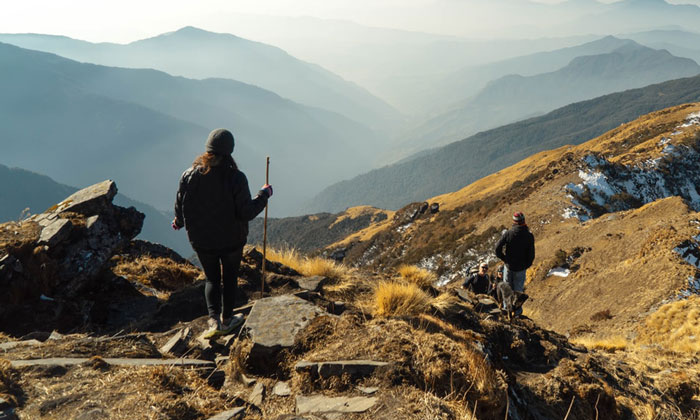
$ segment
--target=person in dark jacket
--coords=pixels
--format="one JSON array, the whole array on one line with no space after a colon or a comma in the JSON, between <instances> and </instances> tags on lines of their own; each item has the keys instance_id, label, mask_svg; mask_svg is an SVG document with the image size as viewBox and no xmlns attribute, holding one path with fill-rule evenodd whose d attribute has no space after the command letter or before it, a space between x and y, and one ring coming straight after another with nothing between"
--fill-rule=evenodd
<instances>
[{"instance_id":1,"label":"person in dark jacket","mask_svg":"<svg viewBox=\"0 0 700 420\"><path fill-rule=\"evenodd\" d=\"M203 268L206 277L205 296L209 315L207 337L228 333L243 321L242 315L231 316L237 290L237 278L244 246L247 242L248 222L257 216L265 207L273 189L268 183L262 187L255 198L251 198L247 179L244 173L240 171L231 155L234 148L234 138L231 132L225 129L216 129L210 133L206 142L206 152L195 159L192 166L184 172L181 177L175 203L175 217L172 223L174 229L186 228L188 238Z\"/></svg>"},{"instance_id":2,"label":"person in dark jacket","mask_svg":"<svg viewBox=\"0 0 700 420\"><path fill-rule=\"evenodd\" d=\"M475 294L489 294L490 292L491 281L488 272L488 265L485 261L479 265L479 271L476 273L470 275L463 283L462 287L472 290Z\"/></svg>"},{"instance_id":3,"label":"person in dark jacket","mask_svg":"<svg viewBox=\"0 0 700 420\"><path fill-rule=\"evenodd\" d=\"M524 288L526 277L526 271L533 263L535 255L534 237L528 228L525 222L525 215L521 212L516 212L513 216L513 226L505 232L497 243L495 249L496 256L504 261L504 281L508 282L514 291L519 292L524 292Z\"/></svg>"}]
</instances>

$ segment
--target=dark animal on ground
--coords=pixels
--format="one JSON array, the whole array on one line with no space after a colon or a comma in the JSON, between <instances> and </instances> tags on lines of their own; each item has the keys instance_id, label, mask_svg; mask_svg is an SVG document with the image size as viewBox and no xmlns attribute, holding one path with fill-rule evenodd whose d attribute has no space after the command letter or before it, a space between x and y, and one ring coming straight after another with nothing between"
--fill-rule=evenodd
<instances>
[{"instance_id":1,"label":"dark animal on ground","mask_svg":"<svg viewBox=\"0 0 700 420\"><path fill-rule=\"evenodd\" d=\"M529 297L527 294L520 292L513 291L511 286L507 281L503 281L496 284L497 298L500 310L505 313L509 322L513 319L516 312Z\"/></svg>"}]
</instances>

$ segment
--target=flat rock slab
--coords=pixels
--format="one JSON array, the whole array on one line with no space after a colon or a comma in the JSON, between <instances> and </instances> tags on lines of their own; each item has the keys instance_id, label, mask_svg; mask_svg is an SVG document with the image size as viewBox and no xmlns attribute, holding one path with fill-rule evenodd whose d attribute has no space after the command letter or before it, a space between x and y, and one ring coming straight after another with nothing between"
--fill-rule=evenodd
<instances>
[{"instance_id":1,"label":"flat rock slab","mask_svg":"<svg viewBox=\"0 0 700 420\"><path fill-rule=\"evenodd\" d=\"M13 341L2 343L0 345L0 350L9 350L19 346L35 346L40 345L43 343L35 339L28 339L30 340L18 341Z\"/></svg>"},{"instance_id":2,"label":"flat rock slab","mask_svg":"<svg viewBox=\"0 0 700 420\"><path fill-rule=\"evenodd\" d=\"M300 361L295 366L296 372L308 372L315 376L319 376L323 378L328 378L334 376L341 376L345 374L352 376L366 376L371 375L376 369L390 365L386 362L365 360L340 360L342 361L314 362Z\"/></svg>"},{"instance_id":3,"label":"flat rock slab","mask_svg":"<svg viewBox=\"0 0 700 420\"><path fill-rule=\"evenodd\" d=\"M209 418L208 420L235 420L243 418L245 411L245 407L237 407L235 408L218 414L214 416Z\"/></svg>"},{"instance_id":4,"label":"flat rock slab","mask_svg":"<svg viewBox=\"0 0 700 420\"><path fill-rule=\"evenodd\" d=\"M296 401L296 414L317 413L321 414L344 413L361 413L366 411L376 404L379 398L373 397L329 397L321 395L313 395L309 396L297 396Z\"/></svg>"},{"instance_id":5,"label":"flat rock slab","mask_svg":"<svg viewBox=\"0 0 700 420\"><path fill-rule=\"evenodd\" d=\"M329 278L322 276L314 276L310 277L305 277L295 280L301 289L303 289L314 292L318 292L323 286L329 282Z\"/></svg>"},{"instance_id":6,"label":"flat rock slab","mask_svg":"<svg viewBox=\"0 0 700 420\"><path fill-rule=\"evenodd\" d=\"M292 346L298 333L319 315L326 314L322 309L300 298L290 295L284 295L261 299L256 301L242 329L247 331L253 343L248 359L254 368L262 370L275 368L271 366L271 361L281 350Z\"/></svg>"},{"instance_id":7,"label":"flat rock slab","mask_svg":"<svg viewBox=\"0 0 700 420\"><path fill-rule=\"evenodd\" d=\"M171 354L177 356L183 355L187 350L187 342L191 332L189 327L175 333L169 340L166 344L159 349L160 353L165 354Z\"/></svg>"},{"instance_id":8,"label":"flat rock slab","mask_svg":"<svg viewBox=\"0 0 700 420\"><path fill-rule=\"evenodd\" d=\"M254 344L270 348L278 347L285 348L292 346L298 332L306 326L316 317L325 313L322 309L300 298L289 295L284 295L256 300L243 328L248 330Z\"/></svg>"},{"instance_id":9,"label":"flat rock slab","mask_svg":"<svg viewBox=\"0 0 700 420\"><path fill-rule=\"evenodd\" d=\"M252 404L259 407L261 406L264 399L265 393L265 387L262 382L258 382L253 389L249 396L248 401Z\"/></svg>"},{"instance_id":10,"label":"flat rock slab","mask_svg":"<svg viewBox=\"0 0 700 420\"><path fill-rule=\"evenodd\" d=\"M110 203L117 192L116 184L112 180L107 180L83 189L76 192L57 205L55 213L65 212L70 211L85 214L93 214L98 213L98 209L105 206L105 204Z\"/></svg>"},{"instance_id":11,"label":"flat rock slab","mask_svg":"<svg viewBox=\"0 0 700 420\"><path fill-rule=\"evenodd\" d=\"M45 244L52 247L59 243L68 237L72 228L72 221L65 219L57 219L42 229L38 244L43 245Z\"/></svg>"},{"instance_id":12,"label":"flat rock slab","mask_svg":"<svg viewBox=\"0 0 700 420\"><path fill-rule=\"evenodd\" d=\"M180 366L187 367L191 366L198 367L215 367L214 362L205 360L191 359L158 359L138 358L134 359L120 358L105 358L103 359L108 365L121 366ZM11 361L12 367L17 368L21 367L44 366L72 366L81 364L89 361L89 358L48 358L46 359L20 360Z\"/></svg>"},{"instance_id":13,"label":"flat rock slab","mask_svg":"<svg viewBox=\"0 0 700 420\"><path fill-rule=\"evenodd\" d=\"M279 381L281 382L277 382L273 388L273 394L278 396L282 396L282 397L291 395L291 389L288 383L289 382Z\"/></svg>"}]
</instances>

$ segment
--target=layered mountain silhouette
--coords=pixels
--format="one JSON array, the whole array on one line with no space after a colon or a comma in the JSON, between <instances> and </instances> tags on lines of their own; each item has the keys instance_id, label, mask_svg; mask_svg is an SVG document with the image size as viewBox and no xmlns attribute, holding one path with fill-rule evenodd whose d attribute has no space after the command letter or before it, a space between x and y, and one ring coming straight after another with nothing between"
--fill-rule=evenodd
<instances>
[{"instance_id":1,"label":"layered mountain silhouette","mask_svg":"<svg viewBox=\"0 0 700 420\"><path fill-rule=\"evenodd\" d=\"M11 168L0 164L0 223L19 220L29 214L38 214L76 192L78 188L59 183L47 176L19 168ZM151 206L131 199L119 193L114 199L115 204L124 207L135 207L146 216L139 238L165 245L185 256L192 255L192 249L185 236L180 232L174 232L170 227L171 216L163 213Z\"/></svg>"},{"instance_id":2,"label":"layered mountain silhouette","mask_svg":"<svg viewBox=\"0 0 700 420\"><path fill-rule=\"evenodd\" d=\"M629 41L611 36L607 36L597 40L570 47L524 55L477 66L466 67L451 73L432 85L424 93L427 103L440 103L444 105L438 109L447 110L456 103L464 100L476 94L489 82L514 73L527 77L558 70L564 67L577 57L610 53L616 49L629 44ZM435 107L430 112L435 115Z\"/></svg>"},{"instance_id":3,"label":"layered mountain silhouette","mask_svg":"<svg viewBox=\"0 0 700 420\"><path fill-rule=\"evenodd\" d=\"M328 187L313 200L310 210L339 211L349 207L362 204L391 209L397 209L413 201L422 201L435 195L454 191L474 181L499 170L537 152L569 144L579 144L640 115L671 106L700 100L700 75L612 94L566 106L541 116L480 133L444 147L429 151L406 161L384 167Z\"/></svg>"},{"instance_id":4,"label":"layered mountain silhouette","mask_svg":"<svg viewBox=\"0 0 700 420\"><path fill-rule=\"evenodd\" d=\"M453 109L432 118L423 124L409 131L402 139L404 150L413 151L439 146L480 131L544 113L573 102L589 99L605 94L643 86L668 80L700 74L700 66L691 59L676 57L664 50L654 50L631 41L622 41L611 38L603 41L603 45L622 44L608 53L576 57L564 67L555 71L529 76L511 74L491 82L475 96L456 105Z\"/></svg>"},{"instance_id":5,"label":"layered mountain silhouette","mask_svg":"<svg viewBox=\"0 0 700 420\"><path fill-rule=\"evenodd\" d=\"M641 44L657 49L664 49L676 56L689 58L700 63L700 34L681 30L653 30L619 35L623 38L633 40Z\"/></svg>"},{"instance_id":6,"label":"layered mountain silhouette","mask_svg":"<svg viewBox=\"0 0 700 420\"><path fill-rule=\"evenodd\" d=\"M28 34L0 35L0 41L31 49L53 53L75 60L103 65L134 68L153 68L175 75L198 79L211 78L226 78L258 86L299 103L337 112L373 128L385 129L397 122L400 117L397 111L384 102L357 85L347 81L317 65L299 60L276 47L252 41L229 34L214 33L191 27L186 27L177 31L126 44L92 43L59 36Z\"/></svg>"},{"instance_id":7,"label":"layered mountain silhouette","mask_svg":"<svg viewBox=\"0 0 700 420\"><path fill-rule=\"evenodd\" d=\"M0 136L3 140L2 163L44 173L60 182L72 185L85 185L97 179L114 179L126 194L161 209L171 208L179 176L203 150L205 137L213 127L231 127L237 140L234 156L248 176L253 190L264 182L264 155L272 155L271 181L278 186L279 205L274 211L287 215L303 201L326 185L354 174L363 166L369 170L374 148L381 147L381 143L371 130L336 113L300 105L263 89L231 80L219 79L194 80L171 76L160 71L116 68L80 63L50 54L27 50L0 43L0 84L3 94L0 98Z\"/></svg>"}]
</instances>

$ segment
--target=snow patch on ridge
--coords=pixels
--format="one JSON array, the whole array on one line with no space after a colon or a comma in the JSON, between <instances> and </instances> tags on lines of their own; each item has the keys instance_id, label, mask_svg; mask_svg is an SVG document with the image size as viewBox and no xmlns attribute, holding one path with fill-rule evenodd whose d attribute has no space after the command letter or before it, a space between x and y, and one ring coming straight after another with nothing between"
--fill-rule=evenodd
<instances>
[{"instance_id":1,"label":"snow patch on ridge","mask_svg":"<svg viewBox=\"0 0 700 420\"><path fill-rule=\"evenodd\" d=\"M609 163L606 159L587 156L583 160L586 166L578 172L581 183L570 183L564 187L573 206L565 208L562 217L567 218L577 217L581 222L596 217L606 212L626 210L664 198L672 196L682 196L695 211L700 211L700 192L697 187L700 183L700 155L695 149L682 145L676 145L664 143L663 156L656 159L649 159L635 166L627 166ZM700 115L697 119L700 126Z\"/></svg>"}]
</instances>

